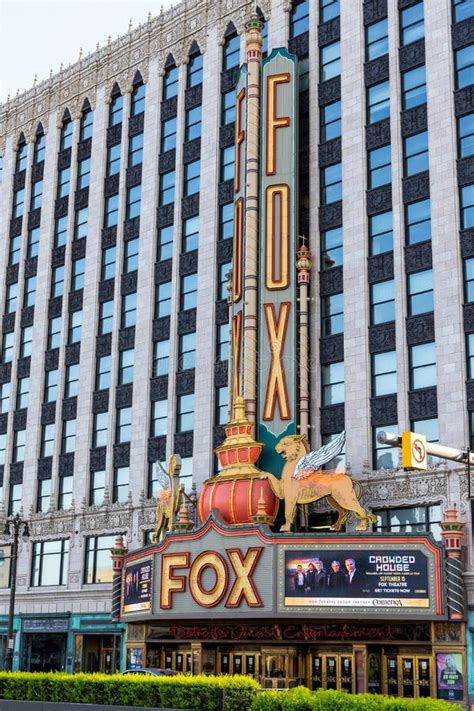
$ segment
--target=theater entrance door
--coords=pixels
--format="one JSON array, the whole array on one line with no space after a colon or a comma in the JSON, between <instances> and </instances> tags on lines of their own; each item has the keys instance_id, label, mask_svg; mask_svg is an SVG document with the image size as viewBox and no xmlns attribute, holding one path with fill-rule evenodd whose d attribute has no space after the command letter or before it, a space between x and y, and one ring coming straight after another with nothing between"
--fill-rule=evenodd
<instances>
[{"instance_id":1,"label":"theater entrance door","mask_svg":"<svg viewBox=\"0 0 474 711\"><path fill-rule=\"evenodd\" d=\"M337 652L318 651L311 653L309 661L310 663L310 677L311 685L314 690L322 688L323 689L343 690L351 693L355 693L355 678L356 680L354 655L351 651Z\"/></svg>"}]
</instances>

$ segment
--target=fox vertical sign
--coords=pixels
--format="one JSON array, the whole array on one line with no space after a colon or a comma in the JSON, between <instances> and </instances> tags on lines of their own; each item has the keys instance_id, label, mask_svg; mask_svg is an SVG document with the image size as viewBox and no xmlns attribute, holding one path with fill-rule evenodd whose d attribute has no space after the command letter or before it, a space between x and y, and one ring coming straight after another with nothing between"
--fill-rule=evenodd
<instances>
[{"instance_id":1,"label":"fox vertical sign","mask_svg":"<svg viewBox=\"0 0 474 711\"><path fill-rule=\"evenodd\" d=\"M297 370L296 297L297 199L297 138L296 113L298 104L296 60L284 49L278 48L263 62L261 118L262 137L261 146L260 236L259 293L259 358L258 363L259 403L258 438L265 446L258 464L263 470L279 471L282 465L273 449L281 437L296 433L297 403L296 374Z\"/></svg>"}]
</instances>

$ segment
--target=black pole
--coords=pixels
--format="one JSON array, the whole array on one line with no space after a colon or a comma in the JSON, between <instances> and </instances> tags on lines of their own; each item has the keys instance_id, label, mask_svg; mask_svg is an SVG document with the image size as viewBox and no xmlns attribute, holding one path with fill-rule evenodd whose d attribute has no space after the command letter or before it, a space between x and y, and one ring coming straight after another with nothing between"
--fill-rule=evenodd
<instances>
[{"instance_id":1,"label":"black pole","mask_svg":"<svg viewBox=\"0 0 474 711\"><path fill-rule=\"evenodd\" d=\"M13 664L14 642L14 634L13 630L16 589L17 565L19 536L22 529L25 537L29 535L28 526L27 522L22 520L18 513L14 516L6 521L5 533L13 536L12 550L11 555L11 580L7 634L7 646L4 661L4 671L12 671Z\"/></svg>"}]
</instances>

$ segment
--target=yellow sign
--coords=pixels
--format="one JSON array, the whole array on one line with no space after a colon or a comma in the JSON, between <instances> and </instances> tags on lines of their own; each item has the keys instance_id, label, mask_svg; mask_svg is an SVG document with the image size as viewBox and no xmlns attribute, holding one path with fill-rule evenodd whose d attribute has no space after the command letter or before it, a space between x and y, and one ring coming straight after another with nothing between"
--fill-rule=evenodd
<instances>
[{"instance_id":1,"label":"yellow sign","mask_svg":"<svg viewBox=\"0 0 474 711\"><path fill-rule=\"evenodd\" d=\"M402 467L405 468L420 470L427 470L427 461L426 438L424 435L412 432L402 432Z\"/></svg>"}]
</instances>

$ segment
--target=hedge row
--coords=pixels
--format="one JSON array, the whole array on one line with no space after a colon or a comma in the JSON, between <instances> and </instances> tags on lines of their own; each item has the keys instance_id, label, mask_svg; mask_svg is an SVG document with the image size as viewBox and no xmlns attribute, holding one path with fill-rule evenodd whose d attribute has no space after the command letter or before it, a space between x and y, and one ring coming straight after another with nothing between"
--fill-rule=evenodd
<instances>
[{"instance_id":1,"label":"hedge row","mask_svg":"<svg viewBox=\"0 0 474 711\"><path fill-rule=\"evenodd\" d=\"M341 691L320 690L313 692L304 687L299 687L284 693L275 691L263 692L254 699L250 711L449 711L453 711L453 706L449 703L431 698L412 700L368 694L351 695Z\"/></svg>"},{"instance_id":2,"label":"hedge row","mask_svg":"<svg viewBox=\"0 0 474 711\"><path fill-rule=\"evenodd\" d=\"M259 687L258 683L249 677L241 676L229 676L211 677L202 675L191 676L157 677L138 675L75 674L57 673L0 672L0 698L12 700L43 701L66 703L106 704L123 706L162 707L181 709L201 709L205 711L219 711L222 707L222 699L225 699L224 711L246 711L250 708Z\"/></svg>"}]
</instances>

